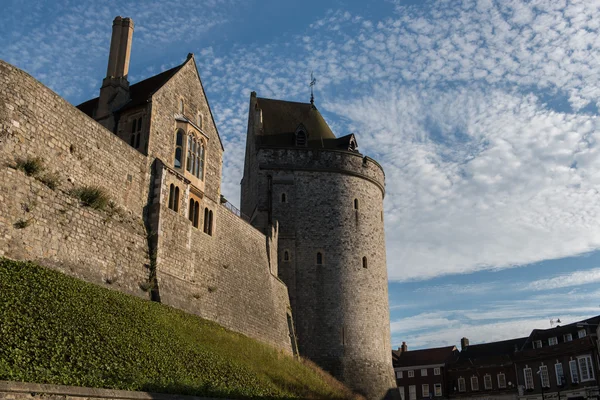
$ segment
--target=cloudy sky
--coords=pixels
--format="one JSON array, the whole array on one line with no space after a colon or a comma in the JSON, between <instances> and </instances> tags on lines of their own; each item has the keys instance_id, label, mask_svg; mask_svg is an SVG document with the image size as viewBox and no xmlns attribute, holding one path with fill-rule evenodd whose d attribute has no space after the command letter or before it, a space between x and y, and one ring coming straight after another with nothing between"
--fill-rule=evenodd
<instances>
[{"instance_id":1,"label":"cloudy sky","mask_svg":"<svg viewBox=\"0 0 600 400\"><path fill-rule=\"evenodd\" d=\"M106 68L112 20L117 14L135 19L130 79L133 83L180 63L193 51L225 146L223 194L238 204L248 103L252 89L260 96L308 102L310 73L317 77L316 103L336 134L356 133L361 151L380 161L386 172L387 190L385 202L392 341L394 347L406 340L411 349L457 343L463 335L475 343L527 335L532 328L550 328L550 319L570 322L600 313L600 161L598 141L600 137L600 0L441 0L355 1L207 0L104 2L88 0L26 1L3 0L9 11L0 14L0 58L25 70L74 104L96 96Z\"/></svg>"}]
</instances>

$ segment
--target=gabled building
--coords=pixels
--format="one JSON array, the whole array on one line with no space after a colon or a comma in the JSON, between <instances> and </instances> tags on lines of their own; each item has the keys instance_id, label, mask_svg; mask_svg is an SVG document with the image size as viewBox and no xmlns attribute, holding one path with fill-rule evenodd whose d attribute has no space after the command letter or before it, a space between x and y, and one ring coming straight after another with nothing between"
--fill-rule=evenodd
<instances>
[{"instance_id":1,"label":"gabled building","mask_svg":"<svg viewBox=\"0 0 600 400\"><path fill-rule=\"evenodd\" d=\"M598 398L598 358L596 330L600 321L600 317L594 317L589 319L566 325L543 330L536 329L531 333L520 352L514 354L514 360L517 373L518 390L519 400L570 399L585 399Z\"/></svg>"},{"instance_id":2,"label":"gabled building","mask_svg":"<svg viewBox=\"0 0 600 400\"><path fill-rule=\"evenodd\" d=\"M450 346L419 350L409 351L405 342L403 342L401 347L396 350L392 351L393 365L399 392L401 400L409 400L426 399L448 397L446 392L448 386L446 370L448 364L452 364L459 354L456 346Z\"/></svg>"},{"instance_id":3,"label":"gabled building","mask_svg":"<svg viewBox=\"0 0 600 400\"><path fill-rule=\"evenodd\" d=\"M448 367L448 389L449 397L461 399L477 399L482 398L498 400L515 400L517 393L516 389L517 385L514 364L512 356L521 349L527 338L520 338L503 341L480 344L470 345L468 339L461 338L461 353L454 363Z\"/></svg>"}]
</instances>

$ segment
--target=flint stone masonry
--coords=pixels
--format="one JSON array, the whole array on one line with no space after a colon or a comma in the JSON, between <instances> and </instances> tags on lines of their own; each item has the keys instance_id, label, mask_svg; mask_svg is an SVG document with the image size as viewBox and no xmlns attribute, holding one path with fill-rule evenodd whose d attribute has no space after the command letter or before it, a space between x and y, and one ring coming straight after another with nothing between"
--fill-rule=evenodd
<instances>
[{"instance_id":1,"label":"flint stone masonry","mask_svg":"<svg viewBox=\"0 0 600 400\"><path fill-rule=\"evenodd\" d=\"M293 352L286 320L290 310L287 288L271 271L277 271L277 260L270 254L277 254L277 231L267 237L220 205L220 183L223 151L192 57L140 110L151 114L149 125L143 124L149 134L144 149L136 150L118 136L106 129L24 72L0 60L0 239L0 255L19 260L31 260L87 281L146 298L150 295L139 287L150 278L151 254L157 253L156 272L161 302L218 322L231 329L277 347L289 353ZM182 97L189 110L199 109L204 117L202 133L208 141L204 187L193 186L199 180L189 179L187 171L173 171L174 137L177 125L177 102ZM72 194L71 190L91 185L100 187L108 193L115 206L108 210L96 210L83 206ZM43 158L44 171L37 177L31 177L14 168L18 159ZM192 227L188 217L190 192L201 201L200 229ZM167 208L169 186L173 182L181 190L178 214ZM213 211L213 236L202 233L204 207ZM60 183L56 189L51 189L38 180L47 173L57 174Z\"/></svg>"},{"instance_id":2,"label":"flint stone masonry","mask_svg":"<svg viewBox=\"0 0 600 400\"><path fill-rule=\"evenodd\" d=\"M102 399L125 400L217 400L214 398L201 397L184 395L176 395L157 393L94 388L58 385L30 383L7 381L0 381L0 399L11 400L91 400Z\"/></svg>"}]
</instances>

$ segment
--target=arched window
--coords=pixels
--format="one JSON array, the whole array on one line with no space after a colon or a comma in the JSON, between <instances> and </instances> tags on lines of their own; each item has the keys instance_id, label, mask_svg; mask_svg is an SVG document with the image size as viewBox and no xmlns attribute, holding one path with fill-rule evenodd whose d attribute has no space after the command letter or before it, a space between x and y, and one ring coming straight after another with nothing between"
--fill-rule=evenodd
<instances>
[{"instance_id":1,"label":"arched window","mask_svg":"<svg viewBox=\"0 0 600 400\"><path fill-rule=\"evenodd\" d=\"M198 151L198 168L196 176L200 179L203 180L204 175L205 155L205 146L204 141L200 141Z\"/></svg>"},{"instance_id":2,"label":"arched window","mask_svg":"<svg viewBox=\"0 0 600 400\"><path fill-rule=\"evenodd\" d=\"M199 202L196 201L194 207L194 213L193 226L197 228L199 227Z\"/></svg>"},{"instance_id":3,"label":"arched window","mask_svg":"<svg viewBox=\"0 0 600 400\"><path fill-rule=\"evenodd\" d=\"M367 262L367 258L365 255L362 259L362 264L363 268L367 269L366 268L368 267Z\"/></svg>"},{"instance_id":4,"label":"arched window","mask_svg":"<svg viewBox=\"0 0 600 400\"><path fill-rule=\"evenodd\" d=\"M358 199L355 198L354 201L354 209L357 210L358 210L359 206L359 202Z\"/></svg>"},{"instance_id":5,"label":"arched window","mask_svg":"<svg viewBox=\"0 0 600 400\"><path fill-rule=\"evenodd\" d=\"M302 130L299 130L296 134L296 145L299 146L306 146L307 137L306 136L306 132Z\"/></svg>"},{"instance_id":6,"label":"arched window","mask_svg":"<svg viewBox=\"0 0 600 400\"><path fill-rule=\"evenodd\" d=\"M204 211L204 224L203 231L204 233L208 233L209 214L209 212L208 208L205 208Z\"/></svg>"},{"instance_id":7,"label":"arched window","mask_svg":"<svg viewBox=\"0 0 600 400\"><path fill-rule=\"evenodd\" d=\"M288 261L290 260L289 253L286 249L284 252L284 255L283 259L284 261Z\"/></svg>"},{"instance_id":8,"label":"arched window","mask_svg":"<svg viewBox=\"0 0 600 400\"><path fill-rule=\"evenodd\" d=\"M286 193L282 193L281 196L281 201L282 203L286 203Z\"/></svg>"},{"instance_id":9,"label":"arched window","mask_svg":"<svg viewBox=\"0 0 600 400\"><path fill-rule=\"evenodd\" d=\"M189 136L188 134L187 147L187 152L186 165L186 169L189 173L190 172L192 171L191 167L192 163L192 158L191 154L192 144L193 138L191 134Z\"/></svg>"},{"instance_id":10,"label":"arched window","mask_svg":"<svg viewBox=\"0 0 600 400\"><path fill-rule=\"evenodd\" d=\"M317 252L316 260L316 264L318 265L322 265L323 263L323 257L321 252Z\"/></svg>"},{"instance_id":11,"label":"arched window","mask_svg":"<svg viewBox=\"0 0 600 400\"><path fill-rule=\"evenodd\" d=\"M175 188L174 184L171 184L170 187L169 191L168 208L170 209L174 209L174 204Z\"/></svg>"},{"instance_id":12,"label":"arched window","mask_svg":"<svg viewBox=\"0 0 600 400\"><path fill-rule=\"evenodd\" d=\"M175 155L174 164L175 168L181 168L182 166L182 152L184 133L180 128L176 133L176 140Z\"/></svg>"},{"instance_id":13,"label":"arched window","mask_svg":"<svg viewBox=\"0 0 600 400\"><path fill-rule=\"evenodd\" d=\"M201 130L203 127L203 120L202 115L199 111L197 114L197 125Z\"/></svg>"},{"instance_id":14,"label":"arched window","mask_svg":"<svg viewBox=\"0 0 600 400\"><path fill-rule=\"evenodd\" d=\"M179 211L180 192L179 187L176 186L175 188L174 205L173 210L177 212Z\"/></svg>"},{"instance_id":15,"label":"arched window","mask_svg":"<svg viewBox=\"0 0 600 400\"><path fill-rule=\"evenodd\" d=\"M211 209L209 212L209 221L208 230L208 234L212 236L213 230L212 232L213 220L213 212Z\"/></svg>"},{"instance_id":16,"label":"arched window","mask_svg":"<svg viewBox=\"0 0 600 400\"><path fill-rule=\"evenodd\" d=\"M188 219L193 222L194 218L194 210L195 210L194 206L195 201L192 199L190 199L189 204L188 215Z\"/></svg>"}]
</instances>

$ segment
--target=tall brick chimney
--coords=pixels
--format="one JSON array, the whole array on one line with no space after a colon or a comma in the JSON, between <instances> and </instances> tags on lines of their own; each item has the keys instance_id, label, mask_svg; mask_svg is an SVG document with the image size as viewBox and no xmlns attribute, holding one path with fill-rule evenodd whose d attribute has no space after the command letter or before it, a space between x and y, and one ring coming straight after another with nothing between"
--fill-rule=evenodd
<instances>
[{"instance_id":1,"label":"tall brick chimney","mask_svg":"<svg viewBox=\"0 0 600 400\"><path fill-rule=\"evenodd\" d=\"M465 337L464 337L462 338L461 339L461 351L466 349L469 345L469 339Z\"/></svg>"},{"instance_id":2,"label":"tall brick chimney","mask_svg":"<svg viewBox=\"0 0 600 400\"><path fill-rule=\"evenodd\" d=\"M134 26L133 20L129 18L124 18L117 16L113 22L111 42L107 70L107 74L102 83L96 115L95 119L111 131L115 131L115 123L113 112L128 102L130 98L129 93L129 83L127 78L129 67L131 45Z\"/></svg>"}]
</instances>

